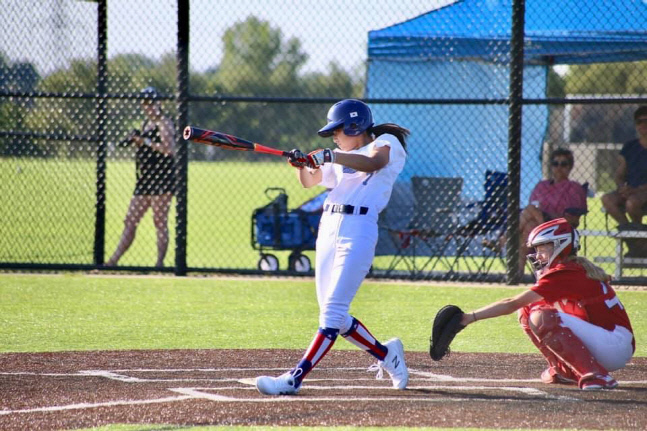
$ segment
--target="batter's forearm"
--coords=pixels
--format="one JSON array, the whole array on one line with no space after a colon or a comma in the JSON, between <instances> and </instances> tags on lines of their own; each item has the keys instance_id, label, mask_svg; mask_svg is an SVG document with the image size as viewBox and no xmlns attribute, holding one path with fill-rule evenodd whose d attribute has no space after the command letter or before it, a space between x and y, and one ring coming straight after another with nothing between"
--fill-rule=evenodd
<instances>
[{"instance_id":1,"label":"batter's forearm","mask_svg":"<svg viewBox=\"0 0 647 431\"><path fill-rule=\"evenodd\" d=\"M314 186L319 184L322 180L323 175L320 169L313 170L306 168L302 169L297 169L297 176L299 181L304 188L310 188Z\"/></svg>"},{"instance_id":2,"label":"batter's forearm","mask_svg":"<svg viewBox=\"0 0 647 431\"><path fill-rule=\"evenodd\" d=\"M342 153L339 152L335 154L335 163L343 165L361 172L366 172L368 173L377 171L386 165L380 158L363 156L365 155Z\"/></svg>"}]
</instances>

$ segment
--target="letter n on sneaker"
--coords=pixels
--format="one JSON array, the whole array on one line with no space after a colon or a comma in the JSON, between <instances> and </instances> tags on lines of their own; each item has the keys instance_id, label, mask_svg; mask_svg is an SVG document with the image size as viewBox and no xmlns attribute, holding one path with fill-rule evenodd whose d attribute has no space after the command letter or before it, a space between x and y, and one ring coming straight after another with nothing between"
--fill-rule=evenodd
<instances>
[{"instance_id":1,"label":"letter n on sneaker","mask_svg":"<svg viewBox=\"0 0 647 431\"><path fill-rule=\"evenodd\" d=\"M383 362L379 361L377 365L378 373L376 378L381 378L383 369L387 371L391 378L393 383L393 387L400 390L405 389L408 383L409 375L404 356L404 349L402 343L398 338L394 338L383 344L389 350Z\"/></svg>"}]
</instances>

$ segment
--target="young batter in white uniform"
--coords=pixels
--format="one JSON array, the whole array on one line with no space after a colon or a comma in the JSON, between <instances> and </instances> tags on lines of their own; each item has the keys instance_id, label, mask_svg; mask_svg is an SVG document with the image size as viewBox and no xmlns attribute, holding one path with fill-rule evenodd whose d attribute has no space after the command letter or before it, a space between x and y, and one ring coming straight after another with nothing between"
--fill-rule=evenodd
<instances>
[{"instance_id":1,"label":"young batter in white uniform","mask_svg":"<svg viewBox=\"0 0 647 431\"><path fill-rule=\"evenodd\" d=\"M378 359L378 364L390 374L394 388L405 389L408 382L408 372L405 362L402 342L397 337L381 344L358 319L349 314L350 305L372 264L378 237L378 215L388 203L394 182L403 168L406 159L405 140L409 133L407 129L391 123L374 126L370 108L360 100L348 99L337 103L330 108L327 118L328 122L318 133L323 137L332 136L338 150L325 149L315 150L306 156L298 150L292 150L289 162L298 169L298 177L304 188L321 185L331 189L325 202L316 245L316 290L320 310L318 331L297 367L278 377L261 376L256 379L256 388L265 395L296 394L305 377L327 353L339 335Z\"/></svg>"}]
</instances>

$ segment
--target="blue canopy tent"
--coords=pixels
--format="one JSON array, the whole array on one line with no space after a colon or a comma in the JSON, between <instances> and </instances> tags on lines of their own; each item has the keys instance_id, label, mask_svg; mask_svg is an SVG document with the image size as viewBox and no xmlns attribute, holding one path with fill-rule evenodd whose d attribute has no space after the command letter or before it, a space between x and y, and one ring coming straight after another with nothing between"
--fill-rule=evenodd
<instances>
[{"instance_id":1,"label":"blue canopy tent","mask_svg":"<svg viewBox=\"0 0 647 431\"><path fill-rule=\"evenodd\" d=\"M373 99L504 99L508 97L509 79L509 42L511 35L512 0L463 0L386 28L369 32L368 49L369 62L366 97ZM647 3L635 0L617 0L613 2L566 0L526 0L524 98L545 98L547 69L550 65L645 60L647 56ZM404 181L415 175L460 176L465 178L464 196L477 197L482 194L483 172L487 169L507 171L507 105L418 105L410 106L378 104L374 108L377 119L387 119L412 128L410 159L403 175ZM541 146L547 126L547 105L526 105L523 112L522 159L522 203L526 202L531 188L541 177ZM454 160L447 160L448 155L454 156Z\"/></svg>"},{"instance_id":2,"label":"blue canopy tent","mask_svg":"<svg viewBox=\"0 0 647 431\"><path fill-rule=\"evenodd\" d=\"M366 96L371 99L482 99L490 102L479 104L372 104L377 122L391 121L413 129L409 142L409 159L400 180L407 182L414 176L464 177L463 197L467 199L482 199L485 170L507 171L508 149L508 106L503 101L508 98L512 0L462 0L386 28L369 32L368 45L368 72ZM647 3L635 0L616 0L612 2L571 0L526 0L524 59L524 99L541 99L545 97L548 67L553 65L647 60ZM521 164L521 204L526 204L532 187L541 179L541 150L548 124L548 105L533 104L523 106Z\"/></svg>"}]
</instances>

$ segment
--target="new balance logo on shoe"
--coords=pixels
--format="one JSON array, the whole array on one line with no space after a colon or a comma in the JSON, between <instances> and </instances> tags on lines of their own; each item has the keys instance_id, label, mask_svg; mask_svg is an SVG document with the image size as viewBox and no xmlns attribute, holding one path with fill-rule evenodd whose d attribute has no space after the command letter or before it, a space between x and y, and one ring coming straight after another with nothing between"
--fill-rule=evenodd
<instances>
[{"instance_id":1,"label":"new balance logo on shoe","mask_svg":"<svg viewBox=\"0 0 647 431\"><path fill-rule=\"evenodd\" d=\"M405 389L408 383L408 371L404 357L404 349L401 340L394 338L383 344L387 347L388 351L384 361L379 361L378 365L387 371L391 378L393 383L393 387L397 389Z\"/></svg>"},{"instance_id":2,"label":"new balance logo on shoe","mask_svg":"<svg viewBox=\"0 0 647 431\"><path fill-rule=\"evenodd\" d=\"M399 367L400 363L400 362L397 356L396 357L392 359L394 360L392 362L395 368Z\"/></svg>"}]
</instances>

